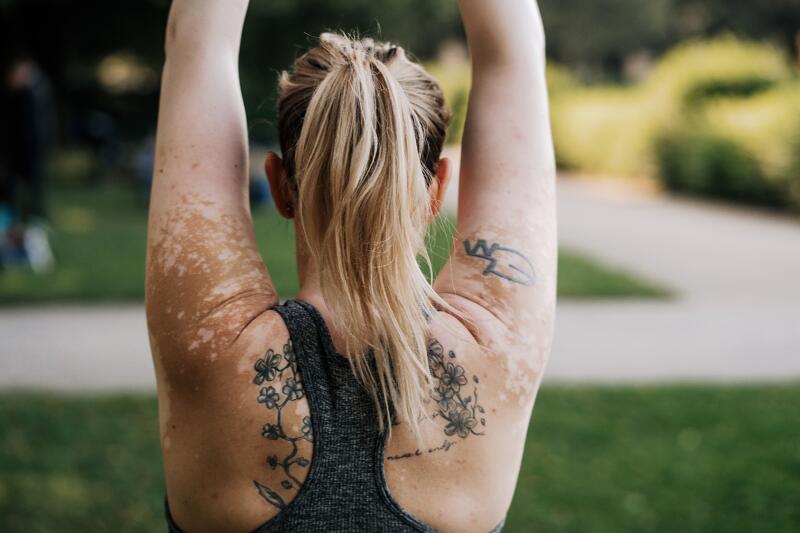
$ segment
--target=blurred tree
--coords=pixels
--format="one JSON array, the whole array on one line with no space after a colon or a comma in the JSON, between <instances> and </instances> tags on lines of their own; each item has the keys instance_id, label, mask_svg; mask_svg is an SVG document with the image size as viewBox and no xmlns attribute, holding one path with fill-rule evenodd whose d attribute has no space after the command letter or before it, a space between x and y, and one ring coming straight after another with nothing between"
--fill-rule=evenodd
<instances>
[{"instance_id":1,"label":"blurred tree","mask_svg":"<svg viewBox=\"0 0 800 533\"><path fill-rule=\"evenodd\" d=\"M800 33L800 0L753 0L746 2L732 2L728 0L591 0L539 0L548 36L548 54L558 61L578 69L585 78L620 78L625 59L643 51L658 54L685 38L705 37L727 32L750 38L771 40L783 47L797 59Z\"/></svg>"},{"instance_id":2,"label":"blurred tree","mask_svg":"<svg viewBox=\"0 0 800 533\"><path fill-rule=\"evenodd\" d=\"M157 83L124 93L109 91L101 82L97 66L106 58L128 58L138 69L149 68L157 75L163 59L163 34L170 0L0 0L0 35L5 53L9 43L29 51L43 66L53 80L66 126L85 111L99 110L116 119L122 136L141 138L153 127L157 106ZM550 57L578 70L588 80L621 79L626 61L633 57L659 53L683 38L707 35L727 30L746 36L776 40L796 54L795 38L800 27L800 0L755 0L744 2L718 0L539 0L547 30ZM273 129L262 122L272 119L277 75L320 32L331 29L343 29L398 42L422 58L431 58L444 42L463 37L455 0L251 0L251 13L248 18L242 52L242 77L246 104L254 123L252 134L261 141L273 140Z\"/></svg>"},{"instance_id":3,"label":"blurred tree","mask_svg":"<svg viewBox=\"0 0 800 533\"><path fill-rule=\"evenodd\" d=\"M670 30L678 38L705 36L728 31L752 38L774 40L798 59L798 37L800 37L800 0L754 0L746 2L732 2L728 0L672 0L675 5Z\"/></svg>"},{"instance_id":4,"label":"blurred tree","mask_svg":"<svg viewBox=\"0 0 800 533\"><path fill-rule=\"evenodd\" d=\"M669 40L669 24L673 0L560 0L539 0L547 32L548 55L557 61L577 69L584 78L594 79L607 77L620 78L625 58L646 50L660 50L666 47Z\"/></svg>"},{"instance_id":5,"label":"blurred tree","mask_svg":"<svg viewBox=\"0 0 800 533\"><path fill-rule=\"evenodd\" d=\"M4 40L24 43L52 76L59 91L60 101L66 104L65 115L79 114L88 107L99 108L122 120L123 136L143 136L154 122L157 102L155 89L148 93L110 94L99 84L97 67L100 61L112 54L123 54L157 70L163 61L163 34L170 2L166 0L125 0L114 2L103 0L0 0L0 16L4 25L18 29ZM433 55L441 42L461 33L456 2L448 0L253 0L245 31L242 52L242 74L246 105L254 118L272 117L278 71L289 66L296 54L313 42L312 36L331 29L339 29L399 42L423 58ZM270 129L260 127L257 122L252 131L255 137L267 142L273 134Z\"/></svg>"}]
</instances>

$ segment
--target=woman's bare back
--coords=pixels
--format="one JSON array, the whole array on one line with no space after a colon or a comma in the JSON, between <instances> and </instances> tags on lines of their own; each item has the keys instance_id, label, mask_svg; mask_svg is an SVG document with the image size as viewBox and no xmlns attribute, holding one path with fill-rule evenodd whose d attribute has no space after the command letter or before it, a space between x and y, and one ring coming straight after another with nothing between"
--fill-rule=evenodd
<instances>
[{"instance_id":1,"label":"woman's bare back","mask_svg":"<svg viewBox=\"0 0 800 533\"><path fill-rule=\"evenodd\" d=\"M313 416L301 367L293 368L291 335L278 311L278 295L257 248L248 199L247 127L236 68L247 0L174 0L168 35L148 236L147 291L148 327L157 376L162 445L169 503L176 522L189 531L248 531L279 515L303 489L315 452ZM541 21L534 0L459 0L473 61L473 83L462 153L457 230L450 259L436 279L432 289L463 316L441 312L433 317L428 361L435 384L428 405L432 421L423 423L423 445L416 444L402 420L393 428L383 462L390 493L408 513L442 531L489 531L506 513L516 484L529 420L550 347L554 318L556 278L555 165L549 128ZM319 280L306 276L299 297L315 305L328 325L333 323L319 292ZM345 332L331 331L335 343Z\"/></svg>"},{"instance_id":2,"label":"woman's bare back","mask_svg":"<svg viewBox=\"0 0 800 533\"><path fill-rule=\"evenodd\" d=\"M300 351L294 345L282 316L274 310L265 313L237 349L242 353L229 353L219 365L217 379L230 383L213 412L204 409L202 416L193 415L189 406L179 409L187 419L183 423L174 412L163 420L167 470L169 502L175 522L189 531L207 528L213 515L229 526L236 523L250 530L274 518L296 498L305 482L315 454L314 415L306 389L315 386L304 379L297 361ZM434 379L428 406L431 420L423 424L423 441L417 445L407 425L397 420L385 447L383 464L385 480L392 498L409 514L439 531L487 532L503 520L512 497L521 460L535 389L527 384L536 381L537 368L522 369L510 356L514 346L490 356L476 346L468 330L452 316L442 313L434 318L428 357ZM323 318L337 353L343 352L336 345L337 333L329 325L334 321ZM193 435L204 435L200 451ZM198 513L197 509L209 509L209 517ZM324 305L317 304L321 315L326 312ZM228 509L222 517L218 509Z\"/></svg>"}]
</instances>

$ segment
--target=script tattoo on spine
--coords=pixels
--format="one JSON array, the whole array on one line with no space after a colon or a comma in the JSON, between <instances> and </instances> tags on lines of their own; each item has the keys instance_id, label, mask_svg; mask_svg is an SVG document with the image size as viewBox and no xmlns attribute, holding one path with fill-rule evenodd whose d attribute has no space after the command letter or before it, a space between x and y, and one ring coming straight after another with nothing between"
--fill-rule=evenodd
<instances>
[{"instance_id":1,"label":"script tattoo on spine","mask_svg":"<svg viewBox=\"0 0 800 533\"><path fill-rule=\"evenodd\" d=\"M486 240L480 239L473 244L468 240L464 241L465 250L467 255L488 261L488 264L482 272L484 276L494 275L514 283L526 286L532 286L536 280L535 270L530 260L521 252L497 243L489 245Z\"/></svg>"},{"instance_id":2,"label":"script tattoo on spine","mask_svg":"<svg viewBox=\"0 0 800 533\"><path fill-rule=\"evenodd\" d=\"M475 374L469 379L464 367L455 361L457 354L452 350L445 351L441 343L434 338L428 345L428 362L434 382L431 400L436 403L432 419L441 418L444 422L444 430L445 438L441 445L428 448L424 451L419 449L415 451L387 457L387 460L396 460L420 456L425 453L446 452L454 445L472 435L479 436L485 434L481 430L486 427L485 410L478 402L477 385L481 382ZM449 440L456 435L461 440Z\"/></svg>"},{"instance_id":3,"label":"script tattoo on spine","mask_svg":"<svg viewBox=\"0 0 800 533\"><path fill-rule=\"evenodd\" d=\"M256 373L252 383L261 386L257 402L263 405L266 409L277 412L276 422L263 425L262 435L265 439L285 442L291 444L291 450L285 457L279 458L275 455L268 456L266 463L273 470L280 469L284 475L284 479L280 482L282 489L298 491L302 483L292 472L293 467L308 468L310 460L299 455L298 442L304 440L312 443L313 436L310 416L304 417L300 435L289 435L285 430L282 419L283 410L289 402L298 401L304 397L304 389L298 371L296 356L291 341L283 346L283 353L275 353L271 348L262 358L257 360L254 368ZM286 502L282 496L274 490L254 480L254 484L259 493L266 501L279 509L286 508Z\"/></svg>"}]
</instances>

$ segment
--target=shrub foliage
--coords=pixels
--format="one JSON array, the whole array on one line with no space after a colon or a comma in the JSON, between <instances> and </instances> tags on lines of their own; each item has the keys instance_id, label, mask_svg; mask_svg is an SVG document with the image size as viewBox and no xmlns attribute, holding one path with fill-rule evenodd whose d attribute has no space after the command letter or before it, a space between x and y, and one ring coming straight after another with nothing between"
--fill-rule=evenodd
<instances>
[{"instance_id":1,"label":"shrub foliage","mask_svg":"<svg viewBox=\"0 0 800 533\"><path fill-rule=\"evenodd\" d=\"M778 49L768 44L743 41L727 35L708 41L683 44L666 54L643 83L629 87L582 87L565 90L553 95L553 126L559 163L564 167L586 172L630 176L652 175L660 178L667 188L686 193L712 196L734 201L800 209L800 86L786 56Z\"/></svg>"}]
</instances>

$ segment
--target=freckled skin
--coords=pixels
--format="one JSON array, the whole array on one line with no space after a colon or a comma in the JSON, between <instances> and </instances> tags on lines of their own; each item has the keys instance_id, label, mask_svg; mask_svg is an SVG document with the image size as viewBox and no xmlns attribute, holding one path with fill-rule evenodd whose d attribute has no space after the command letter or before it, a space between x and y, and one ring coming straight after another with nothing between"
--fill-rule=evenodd
<instances>
[{"instance_id":1,"label":"freckled skin","mask_svg":"<svg viewBox=\"0 0 800 533\"><path fill-rule=\"evenodd\" d=\"M256 246L248 200L247 128L236 73L239 41L247 0L174 0L170 17L149 221L146 278L147 323L158 386L161 439L169 504L179 525L186 531L250 531L280 512L272 502L291 502L308 469L298 462L284 468L269 460L291 457L313 460L313 439L300 438L310 411L306 397L287 402L279 412L263 389L282 391L303 377L287 367L276 375L266 362L271 353L284 357L289 334L273 306L279 299ZM422 423L423 445L419 451L405 422L398 420L386 449L385 473L393 496L411 513L443 532L487 532L504 516L513 496L531 413L551 345L555 306L556 250L554 163L549 129L538 13L530 0L495 2L460 0L474 61L473 89L464 141L458 226L452 256L434 284L436 289L463 317L440 312L431 319L433 338L440 344L444 365L434 375L436 384L451 383L428 402L430 419ZM323 300L311 254L299 242L297 250L301 287L298 297L315 305L329 326L336 347L344 354L344 332L338 332ZM482 241L516 251L494 259L506 262L493 271L508 274L510 257L525 257L535 269L535 283L522 284L486 271L489 259L468 252L463 243ZM267 427L279 424L283 433L273 440ZM482 43L495 34L514 43ZM460 396L441 399L457 388ZM282 486L291 473L292 487Z\"/></svg>"}]
</instances>

